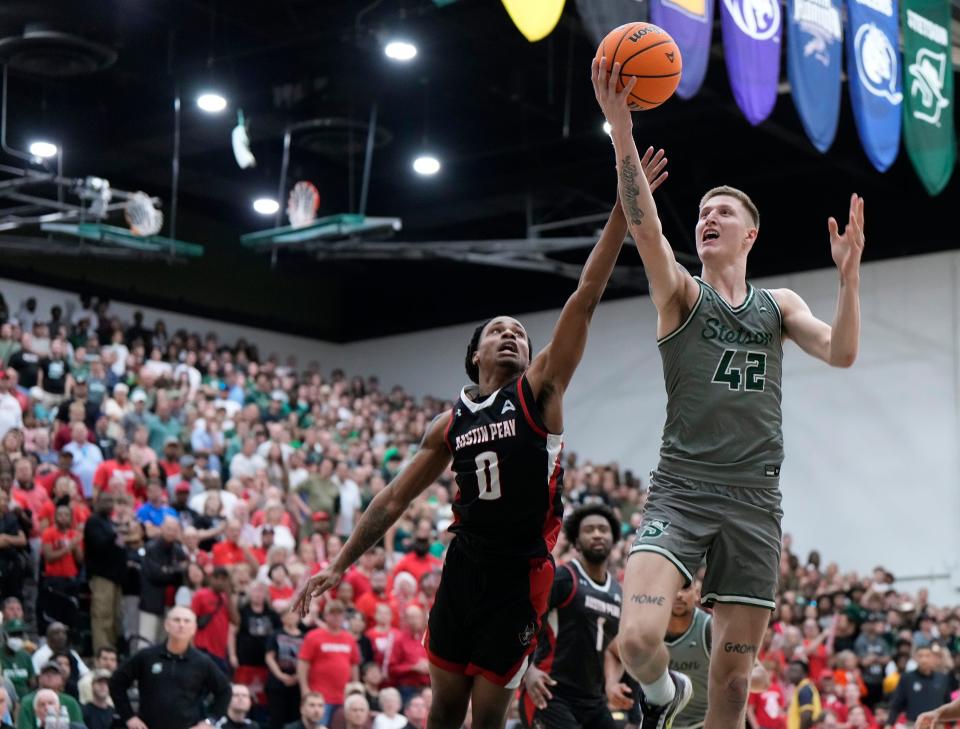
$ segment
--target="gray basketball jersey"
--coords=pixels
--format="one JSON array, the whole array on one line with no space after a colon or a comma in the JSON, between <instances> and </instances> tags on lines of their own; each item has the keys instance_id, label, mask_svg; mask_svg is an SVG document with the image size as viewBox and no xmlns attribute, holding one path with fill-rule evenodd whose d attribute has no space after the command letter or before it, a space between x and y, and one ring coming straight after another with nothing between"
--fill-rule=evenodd
<instances>
[{"instance_id":1,"label":"gray basketball jersey","mask_svg":"<svg viewBox=\"0 0 960 729\"><path fill-rule=\"evenodd\" d=\"M749 285L745 301L735 309L701 278L695 277L701 292L691 312L679 328L658 341L667 393L667 413L658 468L667 473L702 481L737 486L778 487L783 451L781 399L782 319L780 311L770 292Z\"/></svg>"},{"instance_id":2,"label":"gray basketball jersey","mask_svg":"<svg viewBox=\"0 0 960 729\"><path fill-rule=\"evenodd\" d=\"M689 702L673 722L676 729L701 726L706 717L711 634L711 615L695 607L693 620L687 631L673 640L666 641L670 659L670 669L685 674L690 678L693 688L693 695Z\"/></svg>"}]
</instances>

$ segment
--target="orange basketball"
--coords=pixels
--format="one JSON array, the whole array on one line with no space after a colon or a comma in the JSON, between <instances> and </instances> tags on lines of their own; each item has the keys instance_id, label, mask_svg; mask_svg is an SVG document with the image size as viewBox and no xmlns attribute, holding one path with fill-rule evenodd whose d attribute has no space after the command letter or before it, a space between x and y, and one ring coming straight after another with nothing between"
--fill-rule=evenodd
<instances>
[{"instance_id":1,"label":"orange basketball","mask_svg":"<svg viewBox=\"0 0 960 729\"><path fill-rule=\"evenodd\" d=\"M642 22L633 22L615 28L604 38L597 51L596 58L607 57L606 71L610 72L615 62L620 62L621 68L617 88L621 92L632 76L637 79L628 102L631 110L647 110L657 107L673 95L680 80L682 69L682 58L678 47L670 35L658 26Z\"/></svg>"}]
</instances>

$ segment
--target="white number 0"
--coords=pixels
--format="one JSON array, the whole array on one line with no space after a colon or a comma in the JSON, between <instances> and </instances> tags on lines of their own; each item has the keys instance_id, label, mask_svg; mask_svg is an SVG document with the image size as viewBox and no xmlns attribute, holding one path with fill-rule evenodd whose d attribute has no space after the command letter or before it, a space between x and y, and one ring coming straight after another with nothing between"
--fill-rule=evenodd
<instances>
[{"instance_id":1,"label":"white number 0","mask_svg":"<svg viewBox=\"0 0 960 729\"><path fill-rule=\"evenodd\" d=\"M501 496L501 490L497 454L492 451L479 453L475 460L477 465L477 476L479 491L479 498L483 500L498 500Z\"/></svg>"}]
</instances>

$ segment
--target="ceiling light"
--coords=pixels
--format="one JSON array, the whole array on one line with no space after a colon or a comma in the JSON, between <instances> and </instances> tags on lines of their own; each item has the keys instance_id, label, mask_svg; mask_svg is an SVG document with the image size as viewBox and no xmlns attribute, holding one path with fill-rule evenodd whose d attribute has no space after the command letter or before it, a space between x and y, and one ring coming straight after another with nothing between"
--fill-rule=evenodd
<instances>
[{"instance_id":1,"label":"ceiling light","mask_svg":"<svg viewBox=\"0 0 960 729\"><path fill-rule=\"evenodd\" d=\"M414 171L421 175L428 176L436 174L440 169L441 166L439 160L431 155L421 155L414 160L413 165Z\"/></svg>"},{"instance_id":2,"label":"ceiling light","mask_svg":"<svg viewBox=\"0 0 960 729\"><path fill-rule=\"evenodd\" d=\"M58 151L58 146L48 141L39 140L32 142L29 146L30 155L40 158L51 158L57 155Z\"/></svg>"},{"instance_id":3,"label":"ceiling light","mask_svg":"<svg viewBox=\"0 0 960 729\"><path fill-rule=\"evenodd\" d=\"M392 60L400 62L406 62L412 60L417 54L417 49L415 45L407 41L399 40L388 42L384 49L385 55Z\"/></svg>"},{"instance_id":4,"label":"ceiling light","mask_svg":"<svg viewBox=\"0 0 960 729\"><path fill-rule=\"evenodd\" d=\"M256 212L262 215L273 215L277 213L279 209L279 204L274 198L267 198L257 198L253 203L253 207Z\"/></svg>"},{"instance_id":5,"label":"ceiling light","mask_svg":"<svg viewBox=\"0 0 960 729\"><path fill-rule=\"evenodd\" d=\"M197 97L196 102L198 107L202 110L208 113L218 113L224 110L227 105L226 99L220 94L213 92L205 92Z\"/></svg>"},{"instance_id":6,"label":"ceiling light","mask_svg":"<svg viewBox=\"0 0 960 729\"><path fill-rule=\"evenodd\" d=\"M609 122L605 121L602 126L603 130L606 134L610 135L612 131L612 127Z\"/></svg>"}]
</instances>

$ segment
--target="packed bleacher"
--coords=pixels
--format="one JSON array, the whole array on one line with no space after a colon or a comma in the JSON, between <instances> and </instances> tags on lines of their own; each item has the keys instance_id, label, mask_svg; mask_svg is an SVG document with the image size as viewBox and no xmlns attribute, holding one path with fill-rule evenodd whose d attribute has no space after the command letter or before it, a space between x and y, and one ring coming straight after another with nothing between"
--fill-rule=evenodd
<instances>
[{"instance_id":1,"label":"packed bleacher","mask_svg":"<svg viewBox=\"0 0 960 729\"><path fill-rule=\"evenodd\" d=\"M424 728L431 700L426 655L421 640L449 541L456 485L449 471L416 500L392 530L347 573L335 593L317 601L305 621L288 610L297 587L335 558L367 504L410 460L433 416L451 404L428 396L418 401L398 386L382 388L378 378L259 352L254 342L222 342L216 334L166 330L163 321L122 321L111 315L109 302L84 299L41 312L33 299L0 309L0 590L2 602L0 722L33 729L55 714L95 729L118 721L108 687L119 662L162 639L165 618L173 606L188 606L198 618L194 646L208 654L231 681L249 690L230 697L231 717L248 716L264 726ZM752 695L748 717L754 729L782 729L793 684L788 666L799 659L821 692L823 726L859 729L894 723L907 706L897 687L906 671L942 676L951 694L956 688L954 660L960 648L960 610L929 605L924 589L912 595L893 589L893 577L881 567L867 575L845 572L814 553L802 559L784 538L780 600L758 658L767 670L767 686ZM577 456L575 443L566 444L565 508L599 501L614 507L623 527L611 561L618 578L647 496L642 479L614 464L599 464ZM570 547L561 536L554 556L569 559Z\"/></svg>"}]
</instances>

